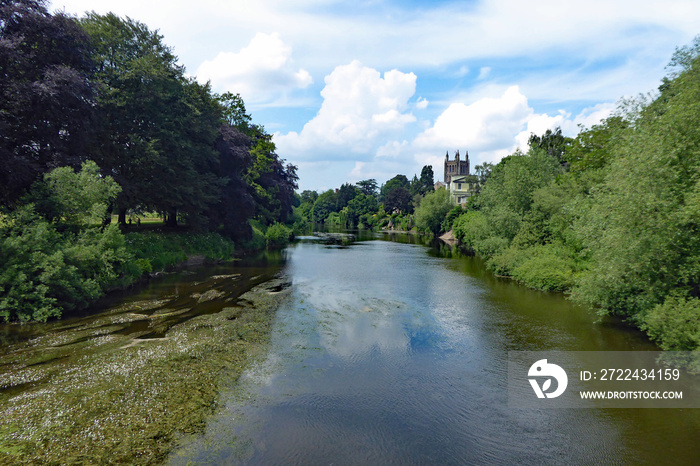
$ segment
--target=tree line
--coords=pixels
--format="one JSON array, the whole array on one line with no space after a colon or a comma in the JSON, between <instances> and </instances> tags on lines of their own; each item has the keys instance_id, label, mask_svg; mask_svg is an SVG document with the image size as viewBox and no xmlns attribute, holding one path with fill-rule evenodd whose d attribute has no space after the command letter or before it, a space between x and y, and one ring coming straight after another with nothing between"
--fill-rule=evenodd
<instances>
[{"instance_id":1,"label":"tree line","mask_svg":"<svg viewBox=\"0 0 700 466\"><path fill-rule=\"evenodd\" d=\"M46 0L8 0L0 2L0 255L0 318L7 320L41 320L60 315L64 309L83 308L107 289L150 269L153 264L139 254L111 220L114 213L122 226L133 213L158 212L171 230L184 223L189 231L218 234L243 245L260 239L258 234L291 219L297 184L296 167L279 158L271 135L254 123L239 94L215 94L209 84L201 84L187 74L161 35L138 21L109 14L88 13L81 19L48 11Z\"/></svg>"},{"instance_id":2,"label":"tree line","mask_svg":"<svg viewBox=\"0 0 700 466\"><path fill-rule=\"evenodd\" d=\"M691 45L677 49L657 93L622 101L612 116L570 138L562 136L560 129L530 138L529 150L525 153L519 151L501 160L493 169L480 194L473 199L469 208L454 221L453 230L463 247L485 259L487 267L496 274L511 277L533 288L566 292L575 300L597 309L601 314L618 316L641 328L665 350L697 350L700 346L700 160L700 40L699 36Z\"/></svg>"},{"instance_id":3,"label":"tree line","mask_svg":"<svg viewBox=\"0 0 700 466\"><path fill-rule=\"evenodd\" d=\"M0 13L1 58L4 77L0 90L2 109L0 113L0 205L6 211L20 204L34 182L56 167L69 166L78 169L85 160L97 162L101 175L113 177L121 189L108 210L118 213L120 223L125 223L129 210L148 210L162 213L171 227L183 222L194 227L220 231L235 238L251 236L248 218L258 217L267 224L288 219L297 179L295 166L287 164L276 154L271 135L261 126L253 124L240 95L213 93L209 84L200 84L188 75L160 34L134 19L91 13L77 20L62 13L49 14L43 0L15 0L2 2Z\"/></svg>"},{"instance_id":4,"label":"tree line","mask_svg":"<svg viewBox=\"0 0 700 466\"><path fill-rule=\"evenodd\" d=\"M389 228L399 230L411 230L414 226L414 211L424 197L434 191L434 174L432 166L427 165L422 168L420 176L414 175L410 181L406 175L398 174L380 186L375 178L360 181L355 184L345 183L338 188L319 193L311 190L306 190L300 193L294 210L296 231L306 231L313 224L324 224L331 227L372 229L381 228Z\"/></svg>"}]
</instances>

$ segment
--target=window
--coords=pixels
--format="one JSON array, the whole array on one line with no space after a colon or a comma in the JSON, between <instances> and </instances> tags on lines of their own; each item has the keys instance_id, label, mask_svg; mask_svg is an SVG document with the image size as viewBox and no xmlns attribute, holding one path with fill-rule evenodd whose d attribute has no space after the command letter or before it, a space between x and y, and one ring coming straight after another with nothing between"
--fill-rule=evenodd
<instances>
[{"instance_id":1,"label":"window","mask_svg":"<svg viewBox=\"0 0 700 466\"><path fill-rule=\"evenodd\" d=\"M462 183L458 183L457 188L459 190L463 189L462 188Z\"/></svg>"}]
</instances>

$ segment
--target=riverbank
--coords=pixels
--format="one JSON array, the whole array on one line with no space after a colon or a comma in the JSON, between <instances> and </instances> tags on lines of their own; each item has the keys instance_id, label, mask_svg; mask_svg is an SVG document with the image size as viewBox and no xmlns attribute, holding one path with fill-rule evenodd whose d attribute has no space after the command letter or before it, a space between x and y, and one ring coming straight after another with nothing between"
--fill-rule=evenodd
<instances>
[{"instance_id":1,"label":"riverbank","mask_svg":"<svg viewBox=\"0 0 700 466\"><path fill-rule=\"evenodd\" d=\"M0 360L6 369L0 376L0 419L0 462L7 464L125 463L132 464L154 464L162 461L173 447L180 434L196 432L202 429L208 416L215 411L220 388L234 382L251 362L264 353L268 343L272 320L279 305L289 295L288 278L280 276L259 285L230 301L220 312L198 316L169 327L168 317L187 311L167 309L160 300L133 303L119 307L86 325L77 325L59 333L50 333L13 346ZM197 302L226 298L213 287L210 292L190 296ZM125 325L141 324L145 330L140 333L121 332ZM220 280L236 280L232 277L214 277Z\"/></svg>"}]
</instances>

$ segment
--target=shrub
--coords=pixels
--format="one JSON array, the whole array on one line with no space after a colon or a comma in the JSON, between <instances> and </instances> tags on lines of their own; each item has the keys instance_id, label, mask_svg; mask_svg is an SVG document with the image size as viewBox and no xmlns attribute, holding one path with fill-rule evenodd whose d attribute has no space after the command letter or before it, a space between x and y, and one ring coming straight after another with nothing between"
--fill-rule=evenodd
<instances>
[{"instance_id":1,"label":"shrub","mask_svg":"<svg viewBox=\"0 0 700 466\"><path fill-rule=\"evenodd\" d=\"M547 244L529 248L523 251L524 260L516 261L513 266L511 275L518 281L530 287L546 291L567 291L574 285L575 262L564 249L552 244Z\"/></svg>"},{"instance_id":2,"label":"shrub","mask_svg":"<svg viewBox=\"0 0 700 466\"><path fill-rule=\"evenodd\" d=\"M651 339L655 340L663 350L688 351L700 349L700 298L688 298L676 295L671 295L661 304L648 311L642 319L641 328L647 332Z\"/></svg>"},{"instance_id":3,"label":"shrub","mask_svg":"<svg viewBox=\"0 0 700 466\"><path fill-rule=\"evenodd\" d=\"M265 234L266 243L269 248L280 248L286 246L289 242L293 236L292 231L290 228L280 223L275 223L270 226Z\"/></svg>"},{"instance_id":4,"label":"shrub","mask_svg":"<svg viewBox=\"0 0 700 466\"><path fill-rule=\"evenodd\" d=\"M115 226L107 228L103 231L97 228L86 229L76 235L70 232L58 232L53 224L38 216L31 204L17 209L0 230L0 318L6 321L45 321L50 318L60 316L64 310L83 308L102 295L104 289L115 282L132 256L127 251L121 234Z\"/></svg>"}]
</instances>

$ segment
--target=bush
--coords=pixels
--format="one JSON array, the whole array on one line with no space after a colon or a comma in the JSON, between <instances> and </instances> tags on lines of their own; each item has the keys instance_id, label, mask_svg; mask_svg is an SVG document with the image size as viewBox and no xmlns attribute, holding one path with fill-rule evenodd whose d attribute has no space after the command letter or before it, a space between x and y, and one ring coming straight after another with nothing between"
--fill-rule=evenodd
<instances>
[{"instance_id":1,"label":"bush","mask_svg":"<svg viewBox=\"0 0 700 466\"><path fill-rule=\"evenodd\" d=\"M469 211L459 216L453 223L453 231L456 237L464 248L474 252L476 243L486 238L488 226L485 215L480 211Z\"/></svg>"},{"instance_id":2,"label":"bush","mask_svg":"<svg viewBox=\"0 0 700 466\"><path fill-rule=\"evenodd\" d=\"M292 230L286 226L280 223L275 223L269 227L265 235L266 243L269 248L281 248L287 245L293 236Z\"/></svg>"},{"instance_id":3,"label":"bush","mask_svg":"<svg viewBox=\"0 0 700 466\"><path fill-rule=\"evenodd\" d=\"M0 318L6 321L45 321L50 318L60 316L63 311L83 308L102 295L104 289L116 282L125 266L132 258L125 246L123 237L115 225L102 230L96 228L86 229L76 235L70 232L58 232L53 224L38 216L31 204L17 209L0 229Z\"/></svg>"},{"instance_id":4,"label":"bush","mask_svg":"<svg viewBox=\"0 0 700 466\"><path fill-rule=\"evenodd\" d=\"M700 349L700 298L688 298L676 295L671 295L663 303L648 311L642 319L641 328L647 332L651 339L655 340L663 350L690 351Z\"/></svg>"},{"instance_id":5,"label":"bush","mask_svg":"<svg viewBox=\"0 0 700 466\"><path fill-rule=\"evenodd\" d=\"M532 288L548 291L568 291L574 284L575 263L564 249L552 244L548 244L529 248L523 251L526 256L523 260L515 263L511 274L514 279Z\"/></svg>"}]
</instances>

